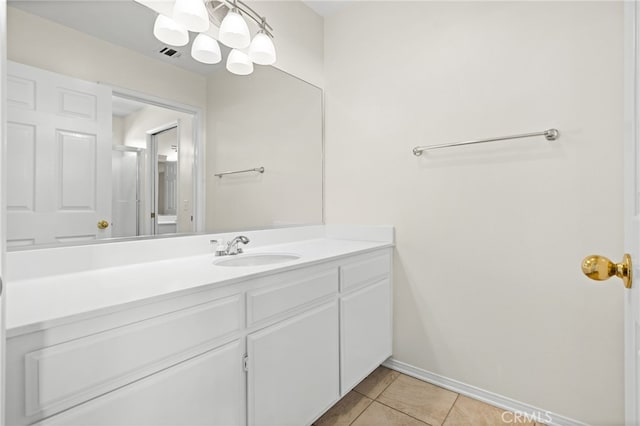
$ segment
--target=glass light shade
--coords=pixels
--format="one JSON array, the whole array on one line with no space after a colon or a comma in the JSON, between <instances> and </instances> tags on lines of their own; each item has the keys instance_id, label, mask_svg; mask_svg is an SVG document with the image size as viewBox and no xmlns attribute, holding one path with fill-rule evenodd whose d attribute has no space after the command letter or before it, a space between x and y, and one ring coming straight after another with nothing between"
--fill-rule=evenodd
<instances>
[{"instance_id":1,"label":"glass light shade","mask_svg":"<svg viewBox=\"0 0 640 426\"><path fill-rule=\"evenodd\" d=\"M249 49L249 58L255 63L262 65L271 65L275 63L276 57L275 47L270 37L261 29L255 36L251 42Z\"/></svg>"},{"instance_id":2,"label":"glass light shade","mask_svg":"<svg viewBox=\"0 0 640 426\"><path fill-rule=\"evenodd\" d=\"M232 73L238 75L250 75L253 71L253 63L245 52L237 49L233 49L229 54L227 59L226 66L227 70Z\"/></svg>"},{"instance_id":3,"label":"glass light shade","mask_svg":"<svg viewBox=\"0 0 640 426\"><path fill-rule=\"evenodd\" d=\"M189 41L189 35L187 29L183 26L177 23L172 19L163 15L158 15L154 24L153 33L156 38L166 44L174 46L185 46Z\"/></svg>"},{"instance_id":4,"label":"glass light shade","mask_svg":"<svg viewBox=\"0 0 640 426\"><path fill-rule=\"evenodd\" d=\"M187 30L194 32L206 32L209 28L209 16L203 1L201 0L176 0L173 10L173 18L176 22L185 26Z\"/></svg>"},{"instance_id":5,"label":"glass light shade","mask_svg":"<svg viewBox=\"0 0 640 426\"><path fill-rule=\"evenodd\" d=\"M219 38L220 42L232 48L242 49L248 47L250 43L250 33L246 22L242 16L232 9L227 14L220 25L219 34Z\"/></svg>"},{"instance_id":6,"label":"glass light shade","mask_svg":"<svg viewBox=\"0 0 640 426\"><path fill-rule=\"evenodd\" d=\"M197 35L192 44L191 54L194 59L205 64L215 64L221 61L222 56L218 42L210 36L201 33Z\"/></svg>"}]
</instances>

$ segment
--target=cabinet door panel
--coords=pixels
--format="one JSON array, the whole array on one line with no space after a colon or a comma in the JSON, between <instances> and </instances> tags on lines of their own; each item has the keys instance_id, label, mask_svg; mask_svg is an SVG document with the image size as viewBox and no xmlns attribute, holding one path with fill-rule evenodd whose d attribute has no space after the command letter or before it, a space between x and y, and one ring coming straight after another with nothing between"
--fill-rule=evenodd
<instances>
[{"instance_id":1,"label":"cabinet door panel","mask_svg":"<svg viewBox=\"0 0 640 426\"><path fill-rule=\"evenodd\" d=\"M338 399L339 387L338 320L338 311L337 300L249 335L247 339L249 362L248 378L249 382L249 424L260 426L300 426L309 424Z\"/></svg>"},{"instance_id":2,"label":"cabinet door panel","mask_svg":"<svg viewBox=\"0 0 640 426\"><path fill-rule=\"evenodd\" d=\"M391 288L389 279L383 280L343 297L340 306L341 328L340 334L341 344L341 395L345 394L392 354Z\"/></svg>"},{"instance_id":3,"label":"cabinet door panel","mask_svg":"<svg viewBox=\"0 0 640 426\"><path fill-rule=\"evenodd\" d=\"M243 383L244 372L242 367L243 345L238 340L208 352L129 385L38 423L40 425L111 425L215 425L228 426L244 424L245 400L245 389Z\"/></svg>"}]
</instances>

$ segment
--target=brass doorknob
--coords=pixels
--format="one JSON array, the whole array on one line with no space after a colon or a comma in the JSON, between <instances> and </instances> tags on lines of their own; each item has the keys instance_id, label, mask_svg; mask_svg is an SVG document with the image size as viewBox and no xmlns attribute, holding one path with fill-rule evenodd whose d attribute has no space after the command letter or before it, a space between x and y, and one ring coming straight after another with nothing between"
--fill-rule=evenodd
<instances>
[{"instance_id":1,"label":"brass doorknob","mask_svg":"<svg viewBox=\"0 0 640 426\"><path fill-rule=\"evenodd\" d=\"M604 256L592 255L585 258L582 263L582 271L590 279L601 281L606 280L613 276L616 276L622 279L625 288L632 288L632 267L631 256L628 254L624 254L623 259L620 263L614 263Z\"/></svg>"},{"instance_id":2,"label":"brass doorknob","mask_svg":"<svg viewBox=\"0 0 640 426\"><path fill-rule=\"evenodd\" d=\"M100 220L97 224L98 229L102 229L100 230L107 229L109 226L109 222L108 222L105 220Z\"/></svg>"}]
</instances>

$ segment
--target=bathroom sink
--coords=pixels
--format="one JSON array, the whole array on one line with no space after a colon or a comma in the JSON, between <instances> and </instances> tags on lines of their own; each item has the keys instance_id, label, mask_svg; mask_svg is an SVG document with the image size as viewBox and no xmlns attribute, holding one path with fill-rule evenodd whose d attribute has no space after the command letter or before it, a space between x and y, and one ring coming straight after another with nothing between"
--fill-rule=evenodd
<instances>
[{"instance_id":1,"label":"bathroom sink","mask_svg":"<svg viewBox=\"0 0 640 426\"><path fill-rule=\"evenodd\" d=\"M214 265L229 267L240 267L259 266L275 264L296 260L301 256L293 254L271 253L261 253L259 254L243 254L235 256L225 257L221 259L214 261Z\"/></svg>"}]
</instances>

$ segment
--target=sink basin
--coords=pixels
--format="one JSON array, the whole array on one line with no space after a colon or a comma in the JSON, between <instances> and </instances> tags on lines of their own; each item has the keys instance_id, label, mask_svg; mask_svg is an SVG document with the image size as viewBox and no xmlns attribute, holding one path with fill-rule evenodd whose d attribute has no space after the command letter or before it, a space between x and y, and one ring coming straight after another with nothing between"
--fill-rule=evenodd
<instances>
[{"instance_id":1,"label":"sink basin","mask_svg":"<svg viewBox=\"0 0 640 426\"><path fill-rule=\"evenodd\" d=\"M275 264L296 260L301 256L293 254L271 253L261 253L259 254L241 254L241 255L225 257L219 260L214 261L214 265L229 267L238 267L259 266Z\"/></svg>"}]
</instances>

